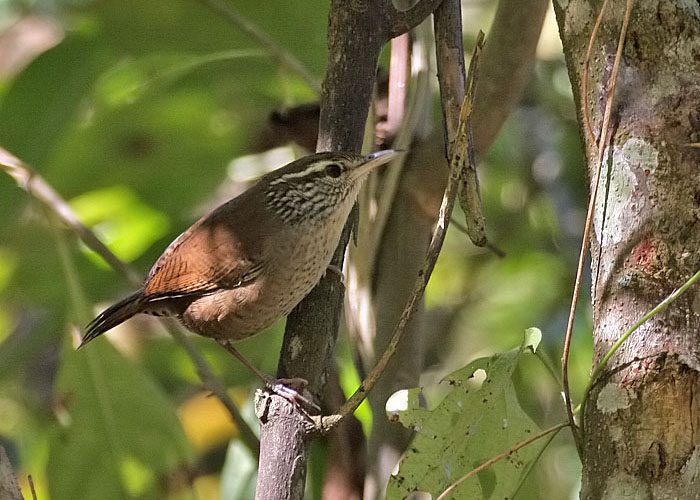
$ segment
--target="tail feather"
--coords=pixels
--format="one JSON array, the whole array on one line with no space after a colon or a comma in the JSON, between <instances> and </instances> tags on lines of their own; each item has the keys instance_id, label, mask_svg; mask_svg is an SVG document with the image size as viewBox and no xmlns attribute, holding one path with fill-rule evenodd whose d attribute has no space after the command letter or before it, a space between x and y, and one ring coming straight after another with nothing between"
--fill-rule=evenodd
<instances>
[{"instance_id":1,"label":"tail feather","mask_svg":"<svg viewBox=\"0 0 700 500\"><path fill-rule=\"evenodd\" d=\"M143 300L142 290L129 296L105 310L94 319L87 325L85 334L78 349L84 346L89 342L135 315L143 311Z\"/></svg>"}]
</instances>

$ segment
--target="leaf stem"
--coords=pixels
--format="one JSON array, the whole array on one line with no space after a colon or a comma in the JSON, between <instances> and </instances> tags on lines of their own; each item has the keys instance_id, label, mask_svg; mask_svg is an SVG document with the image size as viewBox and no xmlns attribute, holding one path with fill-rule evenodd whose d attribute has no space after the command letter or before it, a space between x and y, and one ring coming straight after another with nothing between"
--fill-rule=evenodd
<instances>
[{"instance_id":1,"label":"leaf stem","mask_svg":"<svg viewBox=\"0 0 700 500\"><path fill-rule=\"evenodd\" d=\"M532 437L524 441L518 443L509 449L498 455L493 457L471 471L453 483L438 496L435 500L445 500L449 494L453 492L460 484L491 466L501 460L509 456L524 447L544 437L553 432L557 432L563 428L570 426L569 422L563 422L547 429Z\"/></svg>"}]
</instances>

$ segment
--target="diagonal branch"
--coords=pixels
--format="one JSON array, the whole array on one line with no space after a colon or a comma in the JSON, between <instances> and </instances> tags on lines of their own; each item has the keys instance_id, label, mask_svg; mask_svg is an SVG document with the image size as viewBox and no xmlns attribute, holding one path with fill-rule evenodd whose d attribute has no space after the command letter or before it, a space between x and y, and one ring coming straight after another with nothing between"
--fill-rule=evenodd
<instances>
[{"instance_id":1,"label":"diagonal branch","mask_svg":"<svg viewBox=\"0 0 700 500\"><path fill-rule=\"evenodd\" d=\"M4 149L0 147L0 167L9 175L29 194L50 208L65 225L77 234L86 246L104 258L110 266L132 283L141 284L141 276L127 265L111 252L93 232L83 224L70 206L41 176L13 155Z\"/></svg>"},{"instance_id":2,"label":"diagonal branch","mask_svg":"<svg viewBox=\"0 0 700 500\"><path fill-rule=\"evenodd\" d=\"M19 186L50 210L90 248L106 260L114 270L134 285L141 286L142 282L140 274L122 261L88 228L80 220L68 203L37 173L19 159L4 149L0 147L0 168L16 180ZM238 429L242 442L256 457L259 452L259 442L254 432L243 418L236 404L227 392L223 383L216 375L206 360L180 327L173 327L173 323L168 323L168 331L190 356L205 387L216 395L229 412Z\"/></svg>"}]
</instances>

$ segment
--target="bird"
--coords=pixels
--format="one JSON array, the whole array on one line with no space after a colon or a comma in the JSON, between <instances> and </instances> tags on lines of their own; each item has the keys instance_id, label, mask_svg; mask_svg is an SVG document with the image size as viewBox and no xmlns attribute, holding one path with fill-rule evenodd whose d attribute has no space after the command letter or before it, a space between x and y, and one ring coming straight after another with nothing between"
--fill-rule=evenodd
<instances>
[{"instance_id":1,"label":"bird","mask_svg":"<svg viewBox=\"0 0 700 500\"><path fill-rule=\"evenodd\" d=\"M191 332L214 339L232 352L259 376L268 379L243 359L231 344L250 337L273 325L292 310L320 280L329 266L343 229L363 182L372 170L396 158L402 151L384 150L364 156L345 152L321 152L302 157L261 177L255 184L238 196L221 205L200 219L173 241L154 264L140 289L102 312L87 325L79 348L132 317L141 313L159 316L174 316Z\"/></svg>"}]
</instances>

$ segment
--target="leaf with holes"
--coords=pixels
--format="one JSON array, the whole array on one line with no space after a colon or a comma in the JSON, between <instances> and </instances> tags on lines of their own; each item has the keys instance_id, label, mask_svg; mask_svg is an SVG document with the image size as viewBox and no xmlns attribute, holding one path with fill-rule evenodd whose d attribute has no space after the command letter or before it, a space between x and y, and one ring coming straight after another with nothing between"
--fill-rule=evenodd
<instances>
[{"instance_id":1,"label":"leaf with holes","mask_svg":"<svg viewBox=\"0 0 700 500\"><path fill-rule=\"evenodd\" d=\"M410 389L403 410L394 413L403 425L416 431L416 435L409 450L400 465L398 473L390 478L387 493L387 500L404 499L413 492L421 491L428 492L435 498L450 485L483 463L537 433L539 428L520 407L511 378L521 356L532 353L539 341L530 331L519 348L487 358L480 358L445 378L442 382L450 385L449 392L434 409L421 408L422 388ZM459 485L448 499L512 499L545 446L547 441L541 440L517 451Z\"/></svg>"}]
</instances>

